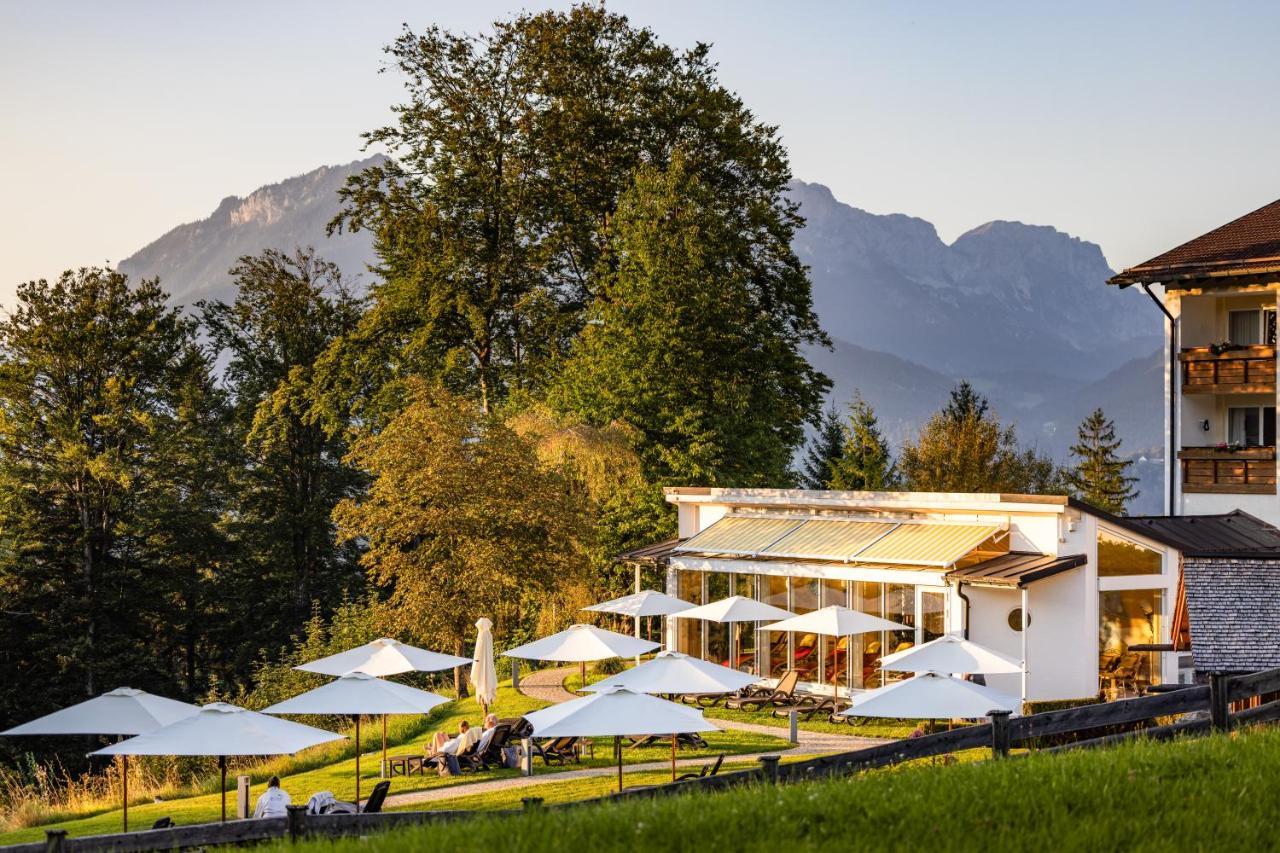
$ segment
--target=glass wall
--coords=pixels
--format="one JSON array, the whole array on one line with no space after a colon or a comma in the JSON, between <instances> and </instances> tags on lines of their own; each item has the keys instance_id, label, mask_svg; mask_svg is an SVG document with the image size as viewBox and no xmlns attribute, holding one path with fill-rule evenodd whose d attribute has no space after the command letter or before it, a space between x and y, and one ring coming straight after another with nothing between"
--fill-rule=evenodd
<instances>
[{"instance_id":1,"label":"glass wall","mask_svg":"<svg viewBox=\"0 0 1280 853\"><path fill-rule=\"evenodd\" d=\"M801 681L817 682L819 678L821 655L817 633L804 633L792 632L793 668L799 672ZM820 600L820 583L817 578L791 577L791 611L799 615L818 609Z\"/></svg>"},{"instance_id":2,"label":"glass wall","mask_svg":"<svg viewBox=\"0 0 1280 853\"><path fill-rule=\"evenodd\" d=\"M878 659L883 652L883 637L881 633L859 635L852 638L854 658L853 687L860 689L870 689L881 685L881 676ZM875 582L852 582L852 592L853 608L867 614L881 616L883 612L883 591L882 584Z\"/></svg>"},{"instance_id":3,"label":"glass wall","mask_svg":"<svg viewBox=\"0 0 1280 853\"><path fill-rule=\"evenodd\" d=\"M780 678L790 666L789 643L790 635L786 632L762 632L759 640L761 648L765 651L764 671L769 677ZM759 577L759 593L763 602L785 609L788 609L788 578L780 576L765 575Z\"/></svg>"},{"instance_id":4,"label":"glass wall","mask_svg":"<svg viewBox=\"0 0 1280 853\"><path fill-rule=\"evenodd\" d=\"M1097 560L1098 576L1106 577L1162 574L1162 553L1127 539L1099 530L1097 537Z\"/></svg>"},{"instance_id":5,"label":"glass wall","mask_svg":"<svg viewBox=\"0 0 1280 853\"><path fill-rule=\"evenodd\" d=\"M734 666L741 671L755 674L759 672L756 656L756 623L746 622L740 622L732 624L732 630L736 631L735 644L736 654ZM754 599L757 595L755 575L737 574L734 578L734 594Z\"/></svg>"},{"instance_id":6,"label":"glass wall","mask_svg":"<svg viewBox=\"0 0 1280 853\"><path fill-rule=\"evenodd\" d=\"M935 590L921 589L920 594L920 605L919 624L922 643L937 639L945 634L946 593L941 590Z\"/></svg>"},{"instance_id":7,"label":"glass wall","mask_svg":"<svg viewBox=\"0 0 1280 853\"><path fill-rule=\"evenodd\" d=\"M849 661L848 652L849 638L819 637L823 663L820 674L822 684L835 684L842 687L848 685ZM836 580L822 580L821 585L821 606L825 608L833 605L848 606L848 582Z\"/></svg>"},{"instance_id":8,"label":"glass wall","mask_svg":"<svg viewBox=\"0 0 1280 853\"><path fill-rule=\"evenodd\" d=\"M884 588L884 619L907 626L908 630L890 631L886 632L883 654L887 655L910 649L915 643L915 627L916 623L915 600L915 589L914 585L886 584ZM909 677L909 673L890 671L885 671L882 676L887 683Z\"/></svg>"},{"instance_id":9,"label":"glass wall","mask_svg":"<svg viewBox=\"0 0 1280 853\"><path fill-rule=\"evenodd\" d=\"M729 659L729 640L730 624L699 620L684 620L688 621L703 621L703 629L706 634L706 660L726 666L732 665ZM729 597L731 585L731 575L724 573L709 571L706 575L706 603L714 602Z\"/></svg>"},{"instance_id":10,"label":"glass wall","mask_svg":"<svg viewBox=\"0 0 1280 853\"><path fill-rule=\"evenodd\" d=\"M1130 646L1162 643L1163 590L1145 590L1100 591L1099 664L1100 688L1108 698L1136 695L1146 687L1161 682L1161 655L1157 652L1130 651Z\"/></svg>"},{"instance_id":11,"label":"glass wall","mask_svg":"<svg viewBox=\"0 0 1280 853\"><path fill-rule=\"evenodd\" d=\"M676 648L680 652L702 658L703 621L695 619L676 619ZM704 603L702 589L703 573L695 571L677 571L677 597L696 605Z\"/></svg>"}]
</instances>

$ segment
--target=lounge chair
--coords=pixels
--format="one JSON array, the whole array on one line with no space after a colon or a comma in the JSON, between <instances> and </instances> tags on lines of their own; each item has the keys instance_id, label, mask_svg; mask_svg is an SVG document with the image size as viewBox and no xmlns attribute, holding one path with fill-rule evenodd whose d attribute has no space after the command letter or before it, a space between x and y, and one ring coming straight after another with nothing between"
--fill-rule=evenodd
<instances>
[{"instance_id":1,"label":"lounge chair","mask_svg":"<svg viewBox=\"0 0 1280 853\"><path fill-rule=\"evenodd\" d=\"M576 748L581 739L575 736L571 737L565 737L553 738L549 741L533 744L533 753L541 756L548 766L556 766L563 765L569 762L581 763Z\"/></svg>"},{"instance_id":2,"label":"lounge chair","mask_svg":"<svg viewBox=\"0 0 1280 853\"><path fill-rule=\"evenodd\" d=\"M681 781L717 775L722 765L726 755L722 753L716 759L714 763L702 766L699 772L691 772L678 776L675 781Z\"/></svg>"},{"instance_id":3,"label":"lounge chair","mask_svg":"<svg viewBox=\"0 0 1280 853\"><path fill-rule=\"evenodd\" d=\"M790 704L775 707L773 711L775 717L786 718L793 710L801 715L806 722L819 714L824 714L829 717L848 706L848 701L830 696L823 696L812 694L798 694L796 700Z\"/></svg>"},{"instance_id":4,"label":"lounge chair","mask_svg":"<svg viewBox=\"0 0 1280 853\"><path fill-rule=\"evenodd\" d=\"M789 670L782 678L776 687L766 694L726 700L725 707L734 710L758 710L767 706L779 706L793 703L795 699L795 692L799 679L799 672L795 670Z\"/></svg>"},{"instance_id":5,"label":"lounge chair","mask_svg":"<svg viewBox=\"0 0 1280 853\"><path fill-rule=\"evenodd\" d=\"M360 812L367 814L380 812L386 798L390 785L390 781L385 780L377 783L374 787Z\"/></svg>"},{"instance_id":6,"label":"lounge chair","mask_svg":"<svg viewBox=\"0 0 1280 853\"><path fill-rule=\"evenodd\" d=\"M156 820L151 827L152 830L166 829L174 826L173 820L169 815Z\"/></svg>"},{"instance_id":7,"label":"lounge chair","mask_svg":"<svg viewBox=\"0 0 1280 853\"><path fill-rule=\"evenodd\" d=\"M632 742L627 748L631 749L670 743L670 735L651 735L641 736L624 736ZM677 747L683 749L687 748L696 750L705 749L709 746L703 737L696 733L682 733L677 736Z\"/></svg>"},{"instance_id":8,"label":"lounge chair","mask_svg":"<svg viewBox=\"0 0 1280 853\"><path fill-rule=\"evenodd\" d=\"M459 758L460 769L464 772L471 772L489 769L492 766L499 767L503 766L502 749L509 745L512 728L510 723L498 723L492 730L492 734L488 735L487 740L482 736L481 741L476 744L474 748Z\"/></svg>"}]
</instances>

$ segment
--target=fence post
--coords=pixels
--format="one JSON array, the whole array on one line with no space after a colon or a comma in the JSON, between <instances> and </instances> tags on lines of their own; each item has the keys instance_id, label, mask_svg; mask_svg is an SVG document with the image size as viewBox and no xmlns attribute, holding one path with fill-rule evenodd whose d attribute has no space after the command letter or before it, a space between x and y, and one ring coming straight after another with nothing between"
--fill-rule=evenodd
<instances>
[{"instance_id":1,"label":"fence post","mask_svg":"<svg viewBox=\"0 0 1280 853\"><path fill-rule=\"evenodd\" d=\"M543 802L543 798L539 797L523 797L521 800L524 811L535 811L541 809Z\"/></svg>"},{"instance_id":2,"label":"fence post","mask_svg":"<svg viewBox=\"0 0 1280 853\"><path fill-rule=\"evenodd\" d=\"M518 690L520 681L520 668L518 659L512 658L511 663L512 685L513 689Z\"/></svg>"},{"instance_id":3,"label":"fence post","mask_svg":"<svg viewBox=\"0 0 1280 853\"><path fill-rule=\"evenodd\" d=\"M1010 718L1011 712L1007 710L993 710L988 713L992 728L992 750L993 758L1005 758L1009 755L1011 737L1010 730Z\"/></svg>"},{"instance_id":4,"label":"fence post","mask_svg":"<svg viewBox=\"0 0 1280 853\"><path fill-rule=\"evenodd\" d=\"M237 775L237 781L236 804L236 813L237 819L248 819L252 813L250 802L250 777L247 775Z\"/></svg>"},{"instance_id":5,"label":"fence post","mask_svg":"<svg viewBox=\"0 0 1280 853\"><path fill-rule=\"evenodd\" d=\"M287 836L292 841L296 841L306 833L306 805L290 805L286 806L287 812Z\"/></svg>"},{"instance_id":6,"label":"fence post","mask_svg":"<svg viewBox=\"0 0 1280 853\"><path fill-rule=\"evenodd\" d=\"M67 835L67 831L62 829L51 829L46 831L46 853L61 853L66 849L65 844Z\"/></svg>"},{"instance_id":7,"label":"fence post","mask_svg":"<svg viewBox=\"0 0 1280 853\"><path fill-rule=\"evenodd\" d=\"M1230 680L1229 676L1223 673L1211 673L1210 678L1210 701L1209 706L1211 726L1215 731L1227 731L1230 727L1230 723L1228 693Z\"/></svg>"},{"instance_id":8,"label":"fence post","mask_svg":"<svg viewBox=\"0 0 1280 853\"><path fill-rule=\"evenodd\" d=\"M764 777L766 781L772 784L777 784L779 780L779 768L780 756L774 755L769 755L765 756L761 756L758 760L761 764Z\"/></svg>"},{"instance_id":9,"label":"fence post","mask_svg":"<svg viewBox=\"0 0 1280 853\"><path fill-rule=\"evenodd\" d=\"M789 738L791 744L799 744L798 733L799 729L798 722L798 711L793 709L788 712L789 724Z\"/></svg>"}]
</instances>

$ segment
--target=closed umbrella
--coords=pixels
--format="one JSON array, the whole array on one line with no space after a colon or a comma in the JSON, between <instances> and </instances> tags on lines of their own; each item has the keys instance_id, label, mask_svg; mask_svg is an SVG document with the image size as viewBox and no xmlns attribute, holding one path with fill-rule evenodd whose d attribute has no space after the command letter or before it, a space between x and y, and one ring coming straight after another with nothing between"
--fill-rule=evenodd
<instances>
[{"instance_id":1,"label":"closed umbrella","mask_svg":"<svg viewBox=\"0 0 1280 853\"><path fill-rule=\"evenodd\" d=\"M645 617L657 617L668 616L694 607L694 604L662 592L651 590L645 590L587 607L582 609L589 611L634 617L636 627L636 637L640 636L640 618Z\"/></svg>"},{"instance_id":2,"label":"closed umbrella","mask_svg":"<svg viewBox=\"0 0 1280 853\"><path fill-rule=\"evenodd\" d=\"M435 693L388 681L360 672L354 672L343 676L332 682L264 709L264 714L333 714L350 715L355 718L356 734L356 769L355 800L358 811L360 802L360 717L365 714L385 716L391 714L425 714L450 700Z\"/></svg>"},{"instance_id":3,"label":"closed umbrella","mask_svg":"<svg viewBox=\"0 0 1280 853\"><path fill-rule=\"evenodd\" d=\"M793 616L793 612L743 596L736 595L674 614L674 618L694 618L724 624L730 623L772 621ZM737 666L737 638L736 631L730 631L730 654L729 661Z\"/></svg>"},{"instance_id":4,"label":"closed umbrella","mask_svg":"<svg viewBox=\"0 0 1280 853\"><path fill-rule=\"evenodd\" d=\"M1021 673L1023 664L1010 656L955 635L945 635L927 643L886 656L881 659L881 667L886 670L916 672L936 672L966 674L1012 674Z\"/></svg>"},{"instance_id":5,"label":"closed umbrella","mask_svg":"<svg viewBox=\"0 0 1280 853\"><path fill-rule=\"evenodd\" d=\"M198 706L154 695L137 689L121 687L94 698L63 709L0 733L4 736L106 735L114 736L132 736L155 730L199 712ZM121 755L123 831L128 832L127 756Z\"/></svg>"},{"instance_id":6,"label":"closed umbrella","mask_svg":"<svg viewBox=\"0 0 1280 853\"><path fill-rule=\"evenodd\" d=\"M916 719L974 719L984 717L994 710L1016 712L1021 704L1018 698L989 687L935 672L924 672L855 697L849 708L838 713L847 716L878 717Z\"/></svg>"},{"instance_id":7,"label":"closed umbrella","mask_svg":"<svg viewBox=\"0 0 1280 853\"><path fill-rule=\"evenodd\" d=\"M483 617L476 621L477 636L469 680L475 690L475 694L481 706L482 716L487 715L488 709L496 697L497 679L494 657L492 623L488 618Z\"/></svg>"},{"instance_id":8,"label":"closed umbrella","mask_svg":"<svg viewBox=\"0 0 1280 853\"><path fill-rule=\"evenodd\" d=\"M605 692L617 686L624 686L634 691L652 694L716 694L733 692L756 682L758 678L738 670L678 652L663 651L652 659L638 666L600 681L585 689L591 692Z\"/></svg>"},{"instance_id":9,"label":"closed umbrella","mask_svg":"<svg viewBox=\"0 0 1280 853\"><path fill-rule=\"evenodd\" d=\"M506 651L503 655L525 659L580 663L582 680L585 685L585 662L620 657L630 657L646 653L658 648L659 644L603 629L587 624L576 624L558 633Z\"/></svg>"},{"instance_id":10,"label":"closed umbrella","mask_svg":"<svg viewBox=\"0 0 1280 853\"><path fill-rule=\"evenodd\" d=\"M225 703L215 702L204 706L196 713L154 731L142 734L92 753L96 755L136 755L215 756L219 759L222 820L226 820L226 757L231 756L257 756L291 754L318 744L344 739L343 735L258 713Z\"/></svg>"},{"instance_id":11,"label":"closed umbrella","mask_svg":"<svg viewBox=\"0 0 1280 853\"><path fill-rule=\"evenodd\" d=\"M673 744L672 757L672 776L675 780L675 741L679 734L717 730L716 726L704 719L702 711L642 693L624 686L616 686L604 692L599 692L525 715L536 737L586 737L613 736L618 760L618 786L622 791L622 754L620 738L625 735L671 735Z\"/></svg>"},{"instance_id":12,"label":"closed umbrella","mask_svg":"<svg viewBox=\"0 0 1280 853\"><path fill-rule=\"evenodd\" d=\"M877 633L882 631L909 630L909 626L904 625L840 605L831 605L820 609L764 626L762 630L807 632L836 638L849 637L864 633ZM852 667L852 657L846 654L846 667ZM838 689L833 678L833 694L838 694Z\"/></svg>"},{"instance_id":13,"label":"closed umbrella","mask_svg":"<svg viewBox=\"0 0 1280 853\"><path fill-rule=\"evenodd\" d=\"M455 668L470 663L469 659L455 655L435 652L412 646L391 638L380 638L364 645L297 666L298 670L334 676L340 676L352 672L362 672L379 677L400 674L411 671L432 672ZM387 753L387 729L385 715L382 721L382 768L385 773Z\"/></svg>"}]
</instances>

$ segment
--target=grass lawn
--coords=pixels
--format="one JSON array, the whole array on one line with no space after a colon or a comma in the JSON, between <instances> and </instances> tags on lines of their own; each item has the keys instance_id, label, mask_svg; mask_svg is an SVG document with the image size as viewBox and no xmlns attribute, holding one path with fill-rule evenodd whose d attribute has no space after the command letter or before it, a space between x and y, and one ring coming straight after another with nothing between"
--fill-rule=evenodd
<instances>
[{"instance_id":1,"label":"grass lawn","mask_svg":"<svg viewBox=\"0 0 1280 853\"><path fill-rule=\"evenodd\" d=\"M346 840L310 842L308 848L389 853L401 851L557 851L561 850L628 851L639 849L686 851L827 851L841 849L957 851L1132 850L1262 850L1275 848L1273 778L1280 761L1280 730L1268 729L1165 743L1139 742L1109 749L948 766L916 766L840 779L776 787L758 786L746 789L459 822ZM259 849L295 849L283 844Z\"/></svg>"},{"instance_id":2,"label":"grass lawn","mask_svg":"<svg viewBox=\"0 0 1280 853\"><path fill-rule=\"evenodd\" d=\"M340 800L354 800L355 772L353 742L315 748L294 758L284 758L263 762L246 771L253 779L252 797L256 800L269 776L277 773L295 802L304 802L314 791L329 790ZM130 828L143 828L164 815L183 825L218 820L221 811L214 760L210 758L211 776L200 789L162 802L130 802ZM477 724L480 720L479 708L473 697L439 707L423 721L401 728L409 734L389 747L388 754L421 753L435 730L456 731L462 719ZM118 832L122 823L118 807L59 821L0 834L0 845L43 839L45 828L65 828L73 836ZM700 751L681 750L681 759L722 753L741 754L764 752L788 748L784 738L728 731L707 733L711 749ZM461 785L518 774L517 770L496 770L477 775L442 777L432 774L394 777L391 794ZM378 780L380 755L380 728L371 721L362 727L361 791L365 797ZM501 686L492 710L504 717L521 715L545 705L513 690L507 683ZM610 765L611 745L602 741L594 756L579 764L556 768L543 767L537 758L536 774L550 774L578 768ZM668 753L652 748L626 751L624 764L661 760ZM234 815L234 790L228 794L228 808ZM235 771L228 771L228 786L233 788Z\"/></svg>"}]
</instances>

